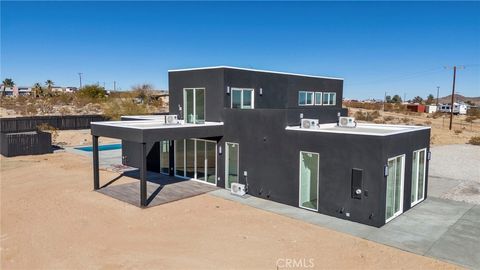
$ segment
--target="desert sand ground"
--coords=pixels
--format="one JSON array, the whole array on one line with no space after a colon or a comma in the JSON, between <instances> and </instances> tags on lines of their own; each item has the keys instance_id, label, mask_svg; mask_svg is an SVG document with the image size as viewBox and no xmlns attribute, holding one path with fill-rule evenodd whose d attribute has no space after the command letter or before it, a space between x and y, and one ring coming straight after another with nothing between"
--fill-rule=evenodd
<instances>
[{"instance_id":1,"label":"desert sand ground","mask_svg":"<svg viewBox=\"0 0 480 270\"><path fill-rule=\"evenodd\" d=\"M92 179L91 160L87 157L64 152L58 152L53 154L10 158L1 157L1 269L280 269L287 259L303 260L312 269L452 269L459 268L453 265L372 242L208 195L203 195L146 209L141 209L92 191ZM101 171L102 183L117 176L114 172Z\"/></svg>"},{"instance_id":2,"label":"desert sand ground","mask_svg":"<svg viewBox=\"0 0 480 270\"><path fill-rule=\"evenodd\" d=\"M61 130L57 131L58 136L54 138L52 137L53 142L51 143L61 146L71 146L88 145L92 145L92 136L89 128L84 130ZM99 144L121 143L121 141L117 139L110 138L104 137L99 137Z\"/></svg>"},{"instance_id":3,"label":"desert sand ground","mask_svg":"<svg viewBox=\"0 0 480 270\"><path fill-rule=\"evenodd\" d=\"M449 130L449 115L446 114L438 118L434 119L431 114L421 113L406 114L393 112L384 112L380 110L379 112L381 116L377 119L381 121L385 117L390 117L394 119L386 122L388 124L400 124L431 126L431 145L462 144L468 143L471 137L476 136L480 136L480 120L476 120L472 123L465 122L466 116L464 115L455 115L453 121L452 130ZM373 113L373 110L369 110L354 108L348 108L350 116L354 116L355 112L360 111ZM407 123L403 122L405 117L409 120Z\"/></svg>"}]
</instances>

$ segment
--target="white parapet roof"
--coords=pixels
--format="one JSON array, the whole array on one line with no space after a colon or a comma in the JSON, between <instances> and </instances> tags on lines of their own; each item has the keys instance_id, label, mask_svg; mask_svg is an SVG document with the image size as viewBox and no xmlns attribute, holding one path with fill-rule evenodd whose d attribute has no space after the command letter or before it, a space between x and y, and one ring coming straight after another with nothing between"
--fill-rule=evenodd
<instances>
[{"instance_id":1,"label":"white parapet roof","mask_svg":"<svg viewBox=\"0 0 480 270\"><path fill-rule=\"evenodd\" d=\"M345 80L342 78L336 77L322 76L303 74L295 73L283 72L266 70L254 69L237 67L227 66L213 66L209 67L200 67L194 68L176 69L168 70L168 72L172 72L191 71L198 70L217 69L224 68L228 69L232 69L248 71L260 72L277 74L288 75L307 77L316 78L326 79L341 80Z\"/></svg>"},{"instance_id":2,"label":"white parapet roof","mask_svg":"<svg viewBox=\"0 0 480 270\"><path fill-rule=\"evenodd\" d=\"M320 124L319 127L311 128L302 128L299 126L287 126L286 130L300 131L309 132L320 132L327 133L348 134L359 135L380 136L386 136L404 133L422 130L430 129L430 127L420 126L398 125L375 124L363 123L358 123L356 127L341 127L334 123L328 123L324 124Z\"/></svg>"},{"instance_id":3,"label":"white parapet roof","mask_svg":"<svg viewBox=\"0 0 480 270\"><path fill-rule=\"evenodd\" d=\"M223 122L206 122L199 124L184 123L184 120L179 120L179 124L167 124L162 120L151 120L148 119L144 120L120 121L109 121L93 122L90 124L94 125L115 127L124 128L137 129L141 130L154 129L164 129L179 128L194 127L217 126L223 126Z\"/></svg>"}]
</instances>

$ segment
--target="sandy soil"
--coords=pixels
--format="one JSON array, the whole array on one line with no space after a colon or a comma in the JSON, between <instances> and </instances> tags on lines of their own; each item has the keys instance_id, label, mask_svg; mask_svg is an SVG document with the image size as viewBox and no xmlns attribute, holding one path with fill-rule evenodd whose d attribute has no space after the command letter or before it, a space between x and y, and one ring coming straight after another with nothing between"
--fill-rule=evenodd
<instances>
[{"instance_id":1,"label":"sandy soil","mask_svg":"<svg viewBox=\"0 0 480 270\"><path fill-rule=\"evenodd\" d=\"M208 195L199 196L147 209L141 209L92 191L92 172L89 158L64 152L46 155L10 158L1 157L1 269L278 269L276 263L284 266L287 259L302 261L312 269L453 269L458 267L440 261L406 252L372 242ZM116 173L101 171L103 184L115 177Z\"/></svg>"},{"instance_id":2,"label":"sandy soil","mask_svg":"<svg viewBox=\"0 0 480 270\"><path fill-rule=\"evenodd\" d=\"M446 114L444 117L432 118L430 114L422 113L409 115L401 113L389 112L384 112L380 110L379 112L381 116L378 120L384 119L384 117L392 117L393 120L385 122L389 124L416 125L431 126L431 145L463 144L468 143L471 137L476 136L480 136L480 120L476 120L472 123L465 122L466 116L464 115L460 115L454 116L452 130L449 130L449 118ZM373 112L373 110L369 110L354 108L349 108L349 115L353 116L357 111L361 110L364 112ZM409 120L406 124L404 120L406 118Z\"/></svg>"},{"instance_id":3,"label":"sandy soil","mask_svg":"<svg viewBox=\"0 0 480 270\"><path fill-rule=\"evenodd\" d=\"M89 128L84 130L61 130L57 131L58 136L55 138L53 143L57 145L64 146L92 145L92 136ZM104 137L99 137L99 143L102 144L116 143L120 143L121 141L117 139Z\"/></svg>"}]
</instances>

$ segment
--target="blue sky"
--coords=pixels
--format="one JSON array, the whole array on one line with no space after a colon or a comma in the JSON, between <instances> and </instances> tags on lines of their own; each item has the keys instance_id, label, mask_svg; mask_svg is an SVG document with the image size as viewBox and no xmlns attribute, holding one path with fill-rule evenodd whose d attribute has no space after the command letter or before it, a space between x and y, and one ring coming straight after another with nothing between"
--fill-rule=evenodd
<instances>
[{"instance_id":1,"label":"blue sky","mask_svg":"<svg viewBox=\"0 0 480 270\"><path fill-rule=\"evenodd\" d=\"M452 81L452 71L443 67L453 65L466 65L466 69L458 71L457 88L461 95L480 97L480 2L226 2L9 2L1 1L1 78L10 77L19 85L29 85L51 79L58 85L78 86L78 71L83 73L84 83L105 83L107 88L112 88L115 80L118 87L125 90L138 83L150 83L159 89L166 89L168 85L167 69L222 65L341 77L345 79L344 96L348 98L383 98L384 93L406 95L408 99L416 95L425 96L440 87L441 97L450 93Z\"/></svg>"}]
</instances>

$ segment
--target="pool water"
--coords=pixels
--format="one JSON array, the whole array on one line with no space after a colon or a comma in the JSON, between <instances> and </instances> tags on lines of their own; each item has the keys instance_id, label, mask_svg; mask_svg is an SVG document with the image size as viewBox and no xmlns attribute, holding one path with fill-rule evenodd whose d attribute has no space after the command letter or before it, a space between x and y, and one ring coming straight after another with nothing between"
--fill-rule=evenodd
<instances>
[{"instance_id":1,"label":"pool water","mask_svg":"<svg viewBox=\"0 0 480 270\"><path fill-rule=\"evenodd\" d=\"M122 148L122 144L110 144L106 145L101 145L98 147L100 152L101 151L114 150L120 149ZM91 152L93 151L93 147L91 146L88 146L84 147L80 147L74 148L78 150Z\"/></svg>"}]
</instances>

